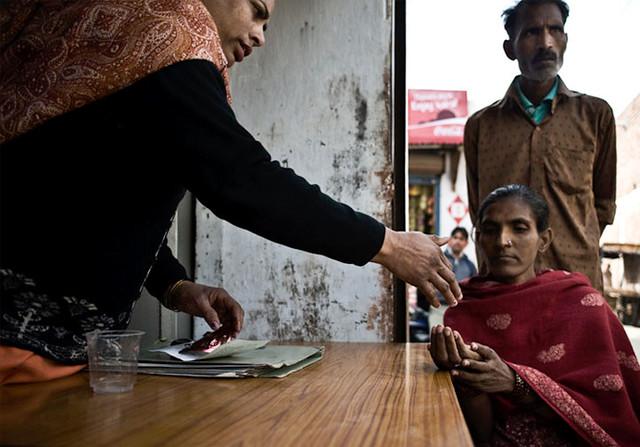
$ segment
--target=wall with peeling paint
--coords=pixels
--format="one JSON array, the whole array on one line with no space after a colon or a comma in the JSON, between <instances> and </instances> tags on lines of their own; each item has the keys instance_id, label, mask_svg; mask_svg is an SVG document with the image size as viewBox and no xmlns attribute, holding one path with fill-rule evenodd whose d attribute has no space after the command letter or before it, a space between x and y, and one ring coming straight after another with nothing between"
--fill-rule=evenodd
<instances>
[{"instance_id":1,"label":"wall with peeling paint","mask_svg":"<svg viewBox=\"0 0 640 447\"><path fill-rule=\"evenodd\" d=\"M335 198L390 224L392 189L390 91L392 13L390 0L280 0L267 34L267 47L258 50L246 61L233 67L232 86L234 105L239 121L279 160ZM293 340L389 341L393 333L391 275L376 264L360 268L280 246L220 221L209 211L199 206L196 215L196 279L214 285L221 285L242 303L246 313L242 337ZM201 321L196 323L196 335L207 329Z\"/></svg>"}]
</instances>

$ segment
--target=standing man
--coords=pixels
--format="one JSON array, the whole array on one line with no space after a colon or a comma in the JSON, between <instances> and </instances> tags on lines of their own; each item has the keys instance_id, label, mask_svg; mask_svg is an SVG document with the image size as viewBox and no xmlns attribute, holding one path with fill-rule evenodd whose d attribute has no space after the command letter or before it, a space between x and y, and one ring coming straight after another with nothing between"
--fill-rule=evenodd
<instances>
[{"instance_id":1,"label":"standing man","mask_svg":"<svg viewBox=\"0 0 640 447\"><path fill-rule=\"evenodd\" d=\"M474 222L479 204L486 195L498 186L514 183L525 184L539 192L548 202L550 209L550 223L555 235L550 249L539 257L536 267L562 269L581 272L587 275L595 288L602 289L602 277L599 260L599 239L605 226L613 222L615 210L616 158L615 123L611 108L604 100L569 90L558 75L569 38L563 29L570 10L563 0L523 0L503 12L505 28L509 37L502 46L509 60L517 60L521 74L514 79L503 99L475 113L466 123L464 142L471 218Z\"/></svg>"}]
</instances>

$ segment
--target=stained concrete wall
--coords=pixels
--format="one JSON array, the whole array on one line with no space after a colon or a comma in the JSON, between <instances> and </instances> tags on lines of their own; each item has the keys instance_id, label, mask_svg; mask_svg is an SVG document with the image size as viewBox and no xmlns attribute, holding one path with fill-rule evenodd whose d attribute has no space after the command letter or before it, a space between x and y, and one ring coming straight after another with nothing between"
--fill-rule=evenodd
<instances>
[{"instance_id":1,"label":"stained concrete wall","mask_svg":"<svg viewBox=\"0 0 640 447\"><path fill-rule=\"evenodd\" d=\"M267 47L258 50L246 61L233 67L232 79L233 107L241 123L279 160L335 198L390 224L392 189L390 86L392 27L392 0L280 0L267 34ZM246 313L242 337L293 340L387 341L392 338L393 328L391 276L377 264L359 268L277 245L220 221L211 212L199 206L196 216L196 277L201 282L222 286L241 302ZM201 321L196 323L196 336L207 328Z\"/></svg>"}]
</instances>

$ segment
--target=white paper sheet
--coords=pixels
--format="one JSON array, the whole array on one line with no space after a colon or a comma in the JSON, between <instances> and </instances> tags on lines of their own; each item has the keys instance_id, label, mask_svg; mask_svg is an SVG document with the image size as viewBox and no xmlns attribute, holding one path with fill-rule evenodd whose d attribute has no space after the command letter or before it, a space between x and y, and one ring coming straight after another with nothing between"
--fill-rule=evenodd
<instances>
[{"instance_id":1,"label":"white paper sheet","mask_svg":"<svg viewBox=\"0 0 640 447\"><path fill-rule=\"evenodd\" d=\"M210 352L189 352L181 353L179 352L187 347L192 343L181 344L154 349L148 349L152 352L162 352L185 362L188 362L205 359L210 359L229 356L240 353L255 350L263 347L270 342L267 340L260 340L256 341L252 340L235 339L219 346Z\"/></svg>"}]
</instances>

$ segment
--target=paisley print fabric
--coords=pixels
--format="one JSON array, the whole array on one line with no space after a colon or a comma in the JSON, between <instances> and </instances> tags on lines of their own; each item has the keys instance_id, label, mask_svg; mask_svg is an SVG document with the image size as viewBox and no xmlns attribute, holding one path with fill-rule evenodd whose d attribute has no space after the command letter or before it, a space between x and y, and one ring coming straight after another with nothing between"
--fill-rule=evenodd
<instances>
[{"instance_id":1,"label":"paisley print fabric","mask_svg":"<svg viewBox=\"0 0 640 447\"><path fill-rule=\"evenodd\" d=\"M212 62L221 75L230 102L227 64L213 19L200 0L0 0L0 144L26 133L47 121L88 105L117 92L156 72L179 62L197 59ZM133 296L102 309L90 297L66 296L50 292L25 274L3 267L0 271L0 291L2 298L0 309L0 343L29 350L51 359L68 364L78 364L86 361L84 334L95 329L122 329L127 327L135 300Z\"/></svg>"},{"instance_id":2,"label":"paisley print fabric","mask_svg":"<svg viewBox=\"0 0 640 447\"><path fill-rule=\"evenodd\" d=\"M213 62L222 75L227 89L227 97L230 102L227 62L222 50L215 23L200 0L49 0L45 1L9 0L0 4L0 143L26 132L47 120L81 107L126 87L146 76L174 63L191 59L203 59Z\"/></svg>"},{"instance_id":3,"label":"paisley print fabric","mask_svg":"<svg viewBox=\"0 0 640 447\"><path fill-rule=\"evenodd\" d=\"M129 323L134 302L124 303L120 309L108 312L99 308L93 303L82 298L46 293L31 278L9 269L0 269L0 292L3 298L0 313L0 341L4 344L24 348L65 364L77 364L86 362L86 342L84 334L96 329L125 329Z\"/></svg>"}]
</instances>

